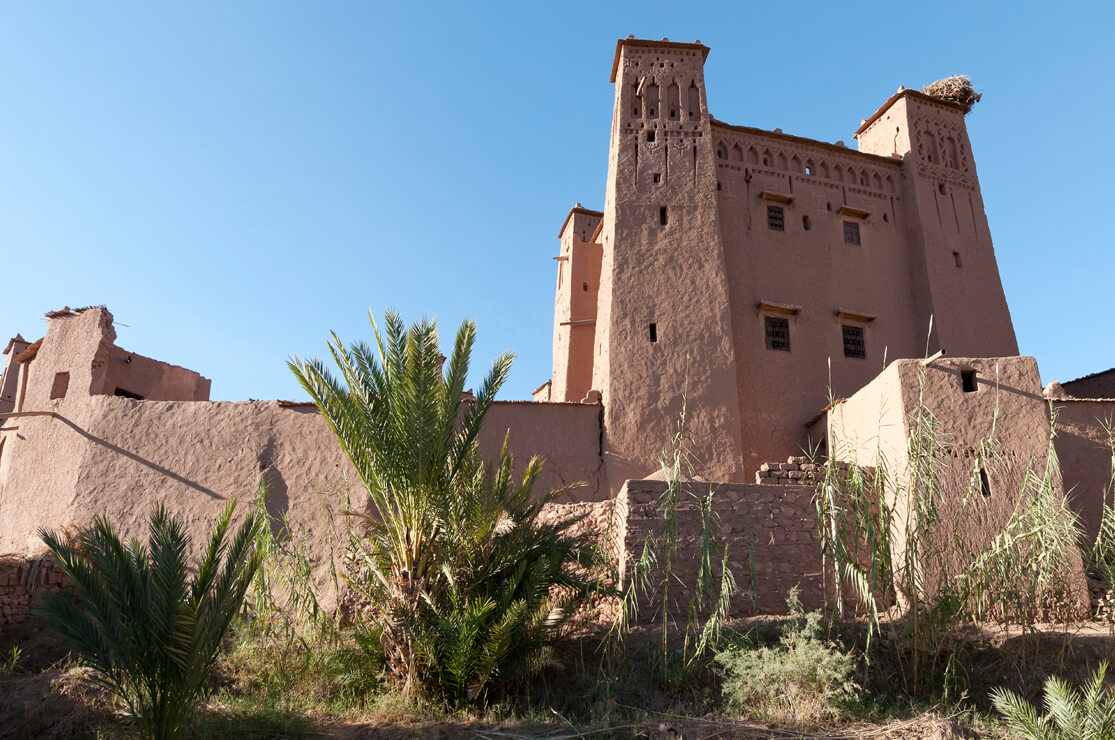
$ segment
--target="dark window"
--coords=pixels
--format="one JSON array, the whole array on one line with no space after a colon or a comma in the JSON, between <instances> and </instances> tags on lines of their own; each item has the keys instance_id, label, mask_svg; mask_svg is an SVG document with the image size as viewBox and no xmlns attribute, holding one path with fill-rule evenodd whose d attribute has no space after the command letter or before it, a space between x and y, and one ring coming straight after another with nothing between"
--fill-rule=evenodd
<instances>
[{"instance_id":1,"label":"dark window","mask_svg":"<svg viewBox=\"0 0 1115 740\"><path fill-rule=\"evenodd\" d=\"M803 227L805 231L811 230L811 221L809 216L805 215L803 218Z\"/></svg>"},{"instance_id":2,"label":"dark window","mask_svg":"<svg viewBox=\"0 0 1115 740\"><path fill-rule=\"evenodd\" d=\"M770 350L790 351L789 323L788 319L769 316L765 318L765 328L766 348Z\"/></svg>"},{"instance_id":3,"label":"dark window","mask_svg":"<svg viewBox=\"0 0 1115 740\"><path fill-rule=\"evenodd\" d=\"M768 227L773 230L784 231L784 208L777 206L768 206Z\"/></svg>"},{"instance_id":4,"label":"dark window","mask_svg":"<svg viewBox=\"0 0 1115 740\"><path fill-rule=\"evenodd\" d=\"M657 184L661 182L661 174L659 173L653 173L652 178L653 183Z\"/></svg>"},{"instance_id":5,"label":"dark window","mask_svg":"<svg viewBox=\"0 0 1115 740\"><path fill-rule=\"evenodd\" d=\"M667 207L663 206L664 207L660 207L659 216L660 225L664 226L668 224L668 220Z\"/></svg>"},{"instance_id":6,"label":"dark window","mask_svg":"<svg viewBox=\"0 0 1115 740\"><path fill-rule=\"evenodd\" d=\"M655 343L657 342L657 330L656 323L650 323L649 326L649 338L650 342Z\"/></svg>"},{"instance_id":7,"label":"dark window","mask_svg":"<svg viewBox=\"0 0 1115 740\"><path fill-rule=\"evenodd\" d=\"M981 464L979 468L980 485L983 498L988 499L991 497L991 490L988 476L985 468Z\"/></svg>"},{"instance_id":8,"label":"dark window","mask_svg":"<svg viewBox=\"0 0 1115 740\"><path fill-rule=\"evenodd\" d=\"M975 370L963 370L961 373L962 388L965 393L977 391L977 376Z\"/></svg>"},{"instance_id":9,"label":"dark window","mask_svg":"<svg viewBox=\"0 0 1115 740\"><path fill-rule=\"evenodd\" d=\"M961 256L959 251L953 251L954 262L955 268L961 268L962 266Z\"/></svg>"},{"instance_id":10,"label":"dark window","mask_svg":"<svg viewBox=\"0 0 1115 740\"><path fill-rule=\"evenodd\" d=\"M50 399L61 399L65 397L67 392L70 376L69 372L60 372L55 374L50 395Z\"/></svg>"},{"instance_id":11,"label":"dark window","mask_svg":"<svg viewBox=\"0 0 1115 740\"><path fill-rule=\"evenodd\" d=\"M117 387L114 392L114 396L128 398L138 400L143 400L143 396L134 393L121 388Z\"/></svg>"},{"instance_id":12,"label":"dark window","mask_svg":"<svg viewBox=\"0 0 1115 740\"><path fill-rule=\"evenodd\" d=\"M863 327L844 325L842 327L844 356L849 358L866 359L865 336L865 331Z\"/></svg>"},{"instance_id":13,"label":"dark window","mask_svg":"<svg viewBox=\"0 0 1115 740\"><path fill-rule=\"evenodd\" d=\"M583 291L587 292L589 290L589 286L587 282L583 282L582 288L583 286Z\"/></svg>"},{"instance_id":14,"label":"dark window","mask_svg":"<svg viewBox=\"0 0 1115 740\"><path fill-rule=\"evenodd\" d=\"M861 244L860 235L860 228L858 223L846 221L843 224L844 243L848 244L859 245Z\"/></svg>"},{"instance_id":15,"label":"dark window","mask_svg":"<svg viewBox=\"0 0 1115 740\"><path fill-rule=\"evenodd\" d=\"M653 130L648 130L646 134L646 140L649 144L655 142L656 138L656 132Z\"/></svg>"}]
</instances>

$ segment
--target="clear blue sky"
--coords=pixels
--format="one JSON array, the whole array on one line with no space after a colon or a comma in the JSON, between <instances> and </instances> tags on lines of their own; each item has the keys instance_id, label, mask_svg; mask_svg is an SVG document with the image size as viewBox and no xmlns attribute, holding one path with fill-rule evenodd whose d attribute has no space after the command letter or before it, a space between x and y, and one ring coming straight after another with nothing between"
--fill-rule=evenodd
<instances>
[{"instance_id":1,"label":"clear blue sky","mask_svg":"<svg viewBox=\"0 0 1115 740\"><path fill-rule=\"evenodd\" d=\"M410 319L433 314L449 336L465 315L479 322L478 370L505 348L519 354L503 397L522 398L549 376L557 229L573 202L602 207L613 91L608 79L616 38L628 35L702 42L712 48L706 67L710 109L720 120L830 141L843 140L899 86L917 87L949 74L967 73L986 95L967 120L1003 281L1022 353L1037 355L1044 381L1069 379L1115 366L1115 252L1112 235L1115 96L1115 13L1108 4L902 3L512 3L267 3L6 3L0 7L0 334L38 338L46 327L42 313L65 305L107 304L118 320L118 343L136 352L192 368L213 379L213 399L302 398L284 363L290 354L322 355L331 328L347 339L368 338L366 311L395 307Z\"/></svg>"}]
</instances>

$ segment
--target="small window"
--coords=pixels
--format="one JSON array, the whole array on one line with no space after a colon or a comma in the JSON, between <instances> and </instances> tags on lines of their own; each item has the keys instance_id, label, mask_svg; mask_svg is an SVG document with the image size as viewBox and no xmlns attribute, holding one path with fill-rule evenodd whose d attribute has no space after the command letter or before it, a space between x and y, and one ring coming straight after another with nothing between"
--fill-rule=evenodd
<instances>
[{"instance_id":1,"label":"small window","mask_svg":"<svg viewBox=\"0 0 1115 740\"><path fill-rule=\"evenodd\" d=\"M653 130L648 130L646 133L646 141L649 143L654 143L656 140L656 132Z\"/></svg>"},{"instance_id":2,"label":"small window","mask_svg":"<svg viewBox=\"0 0 1115 740\"><path fill-rule=\"evenodd\" d=\"M773 230L784 231L784 209L779 206L768 206L768 227Z\"/></svg>"},{"instance_id":3,"label":"small window","mask_svg":"<svg viewBox=\"0 0 1115 740\"><path fill-rule=\"evenodd\" d=\"M975 370L963 370L961 373L962 388L965 393L976 392L978 387L977 380L977 375Z\"/></svg>"},{"instance_id":4,"label":"small window","mask_svg":"<svg viewBox=\"0 0 1115 740\"><path fill-rule=\"evenodd\" d=\"M766 349L790 352L789 320L784 318L767 316L765 319L765 331Z\"/></svg>"},{"instance_id":5,"label":"small window","mask_svg":"<svg viewBox=\"0 0 1115 740\"><path fill-rule=\"evenodd\" d=\"M961 256L959 251L953 251L954 265L957 268L962 268L962 263Z\"/></svg>"},{"instance_id":6,"label":"small window","mask_svg":"<svg viewBox=\"0 0 1115 740\"><path fill-rule=\"evenodd\" d=\"M716 186L717 191L721 191L722 189L722 185L720 181L717 181Z\"/></svg>"},{"instance_id":7,"label":"small window","mask_svg":"<svg viewBox=\"0 0 1115 740\"><path fill-rule=\"evenodd\" d=\"M659 219L660 225L664 226L668 224L668 216L667 207L663 206L664 207L660 207L659 215Z\"/></svg>"},{"instance_id":8,"label":"small window","mask_svg":"<svg viewBox=\"0 0 1115 740\"><path fill-rule=\"evenodd\" d=\"M114 396L132 399L137 400L143 400L143 396L126 390L122 388L117 387L114 392Z\"/></svg>"},{"instance_id":9,"label":"small window","mask_svg":"<svg viewBox=\"0 0 1115 740\"><path fill-rule=\"evenodd\" d=\"M805 215L803 218L803 227L805 231L811 230L811 221L809 216Z\"/></svg>"},{"instance_id":10,"label":"small window","mask_svg":"<svg viewBox=\"0 0 1115 740\"><path fill-rule=\"evenodd\" d=\"M814 174L814 170L812 166L808 164L805 168L805 174L811 176Z\"/></svg>"},{"instance_id":11,"label":"small window","mask_svg":"<svg viewBox=\"0 0 1115 740\"><path fill-rule=\"evenodd\" d=\"M69 372L59 372L55 374L50 395L50 399L60 399L65 398L68 388L70 376Z\"/></svg>"},{"instance_id":12,"label":"small window","mask_svg":"<svg viewBox=\"0 0 1115 740\"><path fill-rule=\"evenodd\" d=\"M844 356L849 358L866 359L865 336L865 332L863 327L844 325L842 327Z\"/></svg>"},{"instance_id":13,"label":"small window","mask_svg":"<svg viewBox=\"0 0 1115 740\"><path fill-rule=\"evenodd\" d=\"M860 232L860 228L859 224L855 222L845 221L843 225L844 242L847 244L857 245L861 245Z\"/></svg>"},{"instance_id":14,"label":"small window","mask_svg":"<svg viewBox=\"0 0 1115 740\"><path fill-rule=\"evenodd\" d=\"M657 328L656 323L650 323L648 327L649 335L649 340L652 344L657 342Z\"/></svg>"},{"instance_id":15,"label":"small window","mask_svg":"<svg viewBox=\"0 0 1115 740\"><path fill-rule=\"evenodd\" d=\"M946 187L944 183L940 183L938 186L938 190L941 195L945 195L946 193Z\"/></svg>"},{"instance_id":16,"label":"small window","mask_svg":"<svg viewBox=\"0 0 1115 740\"><path fill-rule=\"evenodd\" d=\"M653 173L652 176L652 182L656 184L662 183L661 182L661 173Z\"/></svg>"},{"instance_id":17,"label":"small window","mask_svg":"<svg viewBox=\"0 0 1115 740\"><path fill-rule=\"evenodd\" d=\"M583 282L583 286L582 284L583 291L587 292L589 290L589 286L587 282Z\"/></svg>"},{"instance_id":18,"label":"small window","mask_svg":"<svg viewBox=\"0 0 1115 740\"><path fill-rule=\"evenodd\" d=\"M979 466L979 473L981 494L985 500L991 498L991 489L988 476L985 468L981 463Z\"/></svg>"},{"instance_id":19,"label":"small window","mask_svg":"<svg viewBox=\"0 0 1115 740\"><path fill-rule=\"evenodd\" d=\"M889 219L888 214L884 213L882 217L884 223L888 223L889 221Z\"/></svg>"}]
</instances>

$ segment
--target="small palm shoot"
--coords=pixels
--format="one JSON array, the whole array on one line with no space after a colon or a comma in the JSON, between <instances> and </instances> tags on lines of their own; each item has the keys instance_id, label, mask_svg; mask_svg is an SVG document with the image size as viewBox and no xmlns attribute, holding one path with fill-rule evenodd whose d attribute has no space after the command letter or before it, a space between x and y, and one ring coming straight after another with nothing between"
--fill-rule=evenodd
<instances>
[{"instance_id":1,"label":"small palm shoot","mask_svg":"<svg viewBox=\"0 0 1115 740\"><path fill-rule=\"evenodd\" d=\"M1000 688L995 689L991 695L993 705L1004 717L1012 735L1027 740L1110 740L1115 737L1115 691L1103 687L1107 664L1104 660L1080 693L1059 677L1051 677L1045 681L1043 692L1046 714L1040 715L1035 707L1013 692Z\"/></svg>"},{"instance_id":2,"label":"small palm shoot","mask_svg":"<svg viewBox=\"0 0 1115 740\"><path fill-rule=\"evenodd\" d=\"M252 545L256 519L249 515L233 537L227 540L235 502L230 502L216 521L196 574L189 578L186 556L190 541L182 523L159 504L150 515L147 546L135 539L124 544L109 521L102 517L70 544L58 533L43 529L39 534L73 587L73 599L57 593L46 597L39 613L71 642L81 662L95 670L95 677L123 702L143 737L170 738L182 736L203 692L229 624L237 614L260 561Z\"/></svg>"}]
</instances>

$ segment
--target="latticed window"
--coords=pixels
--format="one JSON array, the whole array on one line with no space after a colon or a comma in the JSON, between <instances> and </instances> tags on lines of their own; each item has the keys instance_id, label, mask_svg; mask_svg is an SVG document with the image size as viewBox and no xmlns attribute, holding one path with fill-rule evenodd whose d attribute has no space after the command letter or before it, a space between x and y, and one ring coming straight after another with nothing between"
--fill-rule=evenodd
<instances>
[{"instance_id":1,"label":"latticed window","mask_svg":"<svg viewBox=\"0 0 1115 740\"><path fill-rule=\"evenodd\" d=\"M769 316L765 318L765 326L766 348L770 350L790 351L789 323L788 319Z\"/></svg>"},{"instance_id":2,"label":"latticed window","mask_svg":"<svg viewBox=\"0 0 1115 740\"><path fill-rule=\"evenodd\" d=\"M860 227L858 223L846 221L843 224L844 241L846 244L861 245L860 234Z\"/></svg>"},{"instance_id":3,"label":"latticed window","mask_svg":"<svg viewBox=\"0 0 1115 740\"><path fill-rule=\"evenodd\" d=\"M784 209L779 206L768 206L768 227L773 230L784 231Z\"/></svg>"},{"instance_id":4,"label":"latticed window","mask_svg":"<svg viewBox=\"0 0 1115 740\"><path fill-rule=\"evenodd\" d=\"M845 325L842 327L843 333L843 342L844 356L851 358L866 359L865 336L865 330L861 327Z\"/></svg>"}]
</instances>

